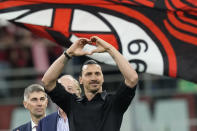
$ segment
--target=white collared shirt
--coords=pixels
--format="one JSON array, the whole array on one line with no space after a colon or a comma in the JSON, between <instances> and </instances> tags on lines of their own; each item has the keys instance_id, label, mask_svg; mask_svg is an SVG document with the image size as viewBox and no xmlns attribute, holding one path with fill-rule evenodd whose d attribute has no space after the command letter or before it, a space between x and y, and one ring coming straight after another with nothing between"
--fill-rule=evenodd
<instances>
[{"instance_id":1,"label":"white collared shirt","mask_svg":"<svg viewBox=\"0 0 197 131\"><path fill-rule=\"evenodd\" d=\"M32 131L36 131L37 124L34 123L32 119L31 120Z\"/></svg>"},{"instance_id":2,"label":"white collared shirt","mask_svg":"<svg viewBox=\"0 0 197 131\"><path fill-rule=\"evenodd\" d=\"M59 109L58 111L58 115L59 115L57 123L57 131L69 131L69 128L68 119L67 117L65 121L64 118L60 116Z\"/></svg>"}]
</instances>

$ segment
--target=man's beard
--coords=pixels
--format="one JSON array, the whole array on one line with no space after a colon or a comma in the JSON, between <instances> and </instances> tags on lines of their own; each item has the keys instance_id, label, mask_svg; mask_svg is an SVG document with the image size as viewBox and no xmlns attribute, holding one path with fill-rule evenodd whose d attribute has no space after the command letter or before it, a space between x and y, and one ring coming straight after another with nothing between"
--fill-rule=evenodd
<instances>
[{"instance_id":1,"label":"man's beard","mask_svg":"<svg viewBox=\"0 0 197 131\"><path fill-rule=\"evenodd\" d=\"M93 94L96 94L97 93L99 89L98 88L94 90L91 90L92 95Z\"/></svg>"},{"instance_id":2,"label":"man's beard","mask_svg":"<svg viewBox=\"0 0 197 131\"><path fill-rule=\"evenodd\" d=\"M90 91L92 94L96 94L99 90L99 88L97 87L93 87L95 88ZM90 84L100 84L98 81L91 81ZM98 86L99 85L97 85L97 86ZM91 86L91 88L92 88L92 87Z\"/></svg>"}]
</instances>

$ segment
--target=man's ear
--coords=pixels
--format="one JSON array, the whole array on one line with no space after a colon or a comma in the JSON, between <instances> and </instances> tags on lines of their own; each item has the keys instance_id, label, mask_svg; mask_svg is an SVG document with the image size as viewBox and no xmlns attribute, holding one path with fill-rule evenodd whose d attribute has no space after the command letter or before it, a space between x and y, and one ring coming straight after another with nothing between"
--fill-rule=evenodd
<instances>
[{"instance_id":1,"label":"man's ear","mask_svg":"<svg viewBox=\"0 0 197 131\"><path fill-rule=\"evenodd\" d=\"M28 104L26 101L23 101L23 104L26 109Z\"/></svg>"}]
</instances>

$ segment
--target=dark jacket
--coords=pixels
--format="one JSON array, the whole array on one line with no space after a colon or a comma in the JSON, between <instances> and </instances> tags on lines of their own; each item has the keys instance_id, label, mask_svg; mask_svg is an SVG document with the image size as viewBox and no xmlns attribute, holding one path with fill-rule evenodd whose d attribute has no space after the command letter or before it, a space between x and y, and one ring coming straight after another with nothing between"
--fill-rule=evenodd
<instances>
[{"instance_id":1,"label":"dark jacket","mask_svg":"<svg viewBox=\"0 0 197 131\"><path fill-rule=\"evenodd\" d=\"M32 121L29 122L18 127L12 130L15 131L32 131L31 122Z\"/></svg>"},{"instance_id":2,"label":"dark jacket","mask_svg":"<svg viewBox=\"0 0 197 131\"><path fill-rule=\"evenodd\" d=\"M40 120L38 126L37 131L57 131L57 122L59 115L58 117L58 112L55 112L47 116Z\"/></svg>"}]
</instances>

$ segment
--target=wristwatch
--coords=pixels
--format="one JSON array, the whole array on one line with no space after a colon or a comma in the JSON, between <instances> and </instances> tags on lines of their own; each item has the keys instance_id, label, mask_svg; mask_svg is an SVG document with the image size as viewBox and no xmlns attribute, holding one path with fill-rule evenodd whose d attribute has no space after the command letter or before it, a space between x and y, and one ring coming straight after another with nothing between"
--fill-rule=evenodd
<instances>
[{"instance_id":1,"label":"wristwatch","mask_svg":"<svg viewBox=\"0 0 197 131\"><path fill-rule=\"evenodd\" d=\"M63 52L65 56L68 60L72 58L72 57L67 54L66 50Z\"/></svg>"}]
</instances>

